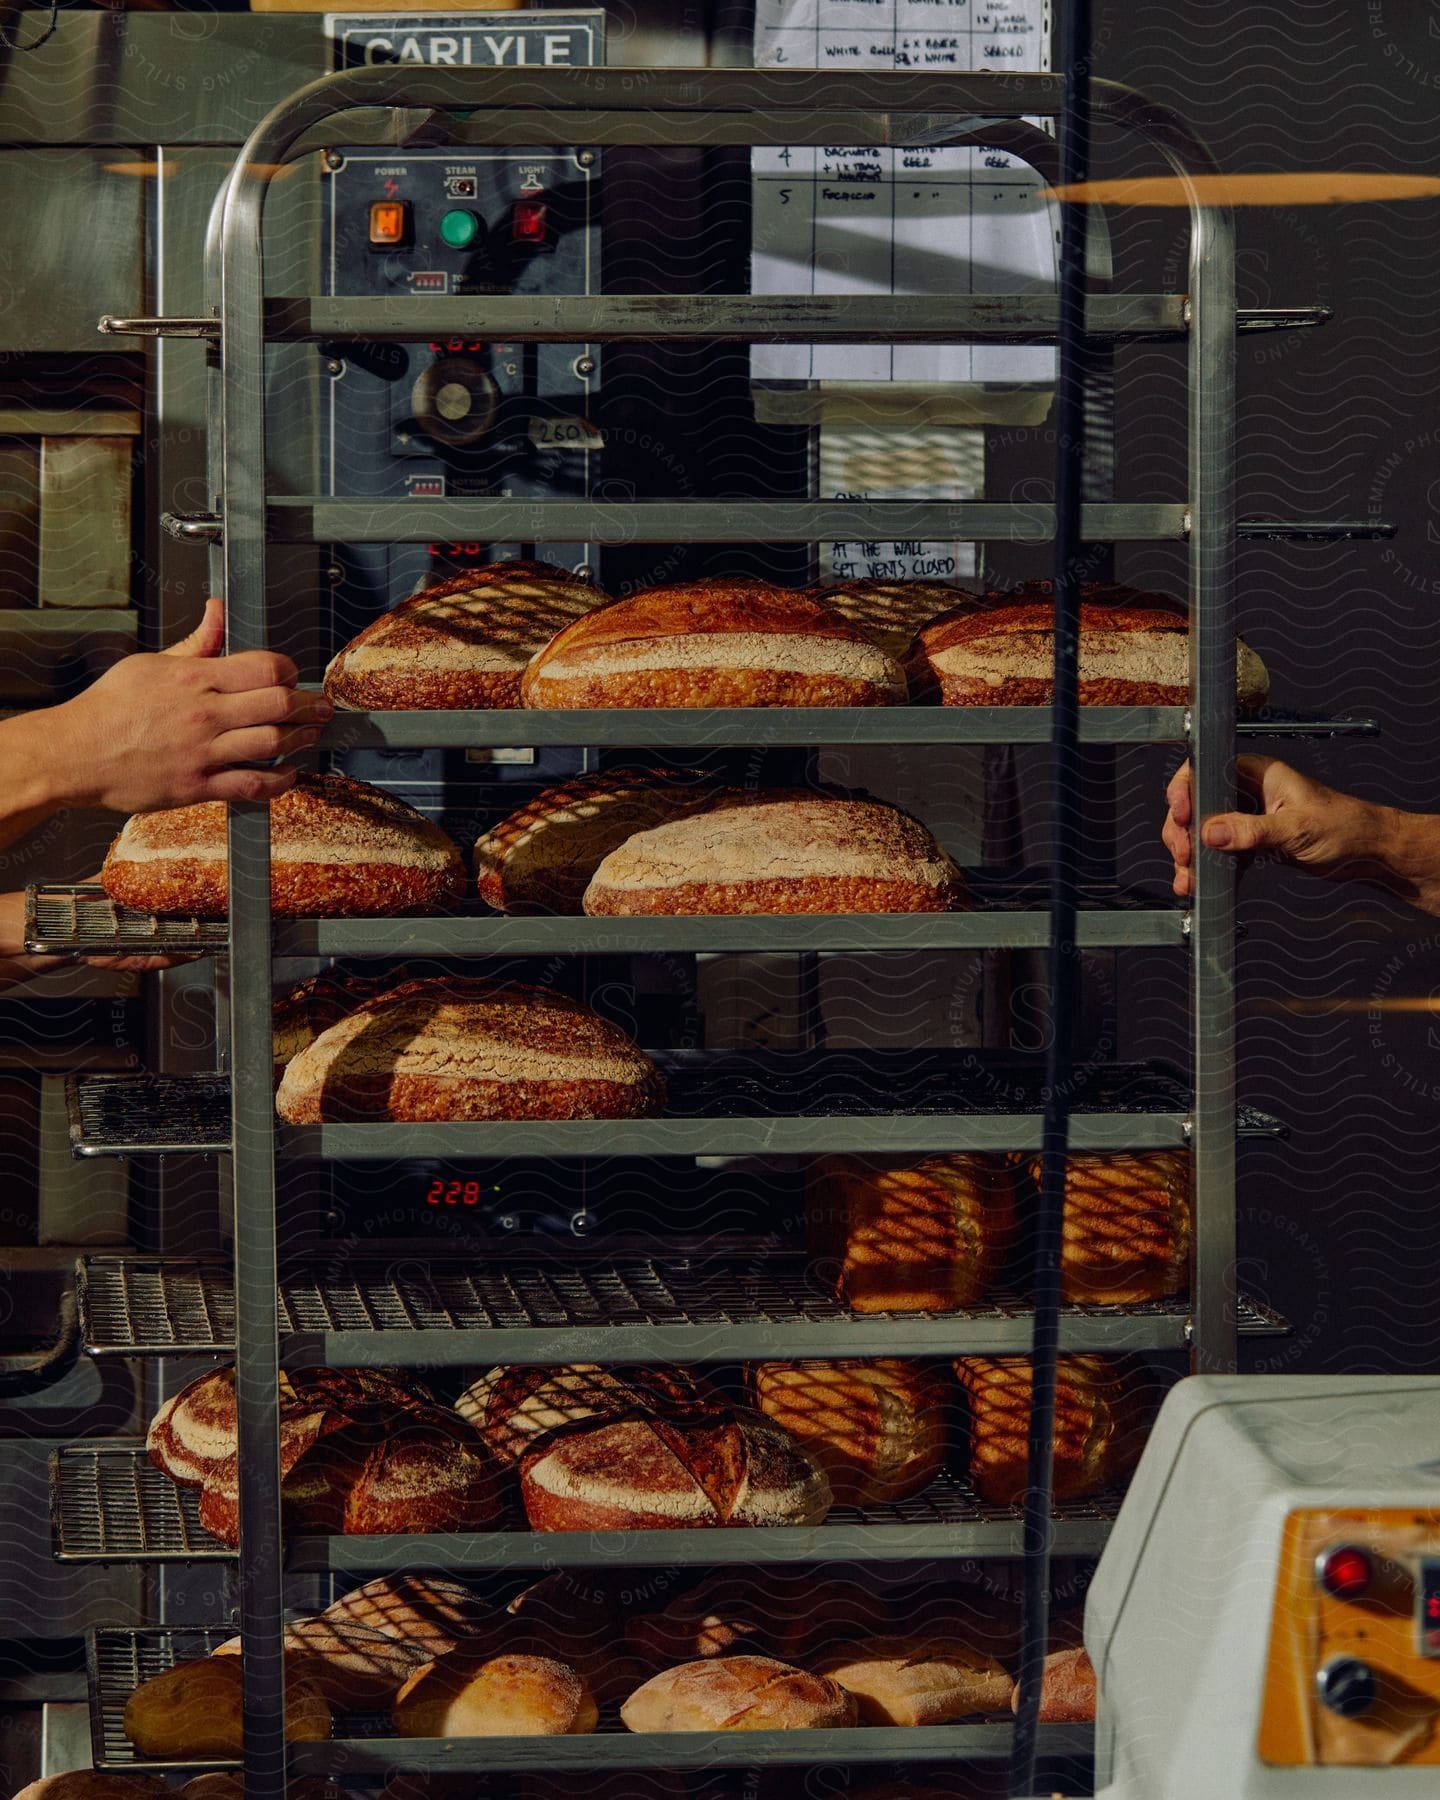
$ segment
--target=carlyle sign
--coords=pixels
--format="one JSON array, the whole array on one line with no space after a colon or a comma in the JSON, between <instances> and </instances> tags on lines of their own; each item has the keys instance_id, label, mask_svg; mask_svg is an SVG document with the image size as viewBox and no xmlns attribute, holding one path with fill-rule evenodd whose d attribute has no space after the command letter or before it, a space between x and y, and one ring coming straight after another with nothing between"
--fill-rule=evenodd
<instances>
[{"instance_id":1,"label":"carlyle sign","mask_svg":"<svg viewBox=\"0 0 1440 1800\"><path fill-rule=\"evenodd\" d=\"M328 32L335 45L337 68L390 63L414 63L434 66L555 68L593 66L603 63L604 13L599 11L535 13L336 14L327 16Z\"/></svg>"}]
</instances>

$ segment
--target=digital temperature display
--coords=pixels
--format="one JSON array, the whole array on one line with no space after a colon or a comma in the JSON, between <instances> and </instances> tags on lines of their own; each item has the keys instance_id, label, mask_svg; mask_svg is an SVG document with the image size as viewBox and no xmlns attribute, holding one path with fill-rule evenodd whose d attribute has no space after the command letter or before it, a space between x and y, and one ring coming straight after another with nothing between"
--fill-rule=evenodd
<instances>
[{"instance_id":1,"label":"digital temperature display","mask_svg":"<svg viewBox=\"0 0 1440 1800\"><path fill-rule=\"evenodd\" d=\"M426 1203L433 1207L471 1207L500 1192L498 1185L475 1180L451 1179L437 1177L430 1182L426 1195Z\"/></svg>"},{"instance_id":2,"label":"digital temperature display","mask_svg":"<svg viewBox=\"0 0 1440 1800\"><path fill-rule=\"evenodd\" d=\"M1440 1657L1440 1560L1421 1559L1416 1588L1417 1622L1417 1647L1420 1655L1435 1658Z\"/></svg>"}]
</instances>

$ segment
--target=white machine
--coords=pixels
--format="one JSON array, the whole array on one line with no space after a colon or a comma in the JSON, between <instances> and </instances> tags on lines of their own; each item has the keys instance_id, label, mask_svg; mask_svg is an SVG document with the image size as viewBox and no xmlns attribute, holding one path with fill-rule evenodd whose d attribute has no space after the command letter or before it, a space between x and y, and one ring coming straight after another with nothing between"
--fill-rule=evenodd
<instances>
[{"instance_id":1,"label":"white machine","mask_svg":"<svg viewBox=\"0 0 1440 1800\"><path fill-rule=\"evenodd\" d=\"M1098 1675L1097 1787L1104 1800L1411 1800L1440 1797L1440 1378L1245 1377L1186 1379L1169 1395L1098 1569L1086 1609L1086 1644Z\"/></svg>"}]
</instances>

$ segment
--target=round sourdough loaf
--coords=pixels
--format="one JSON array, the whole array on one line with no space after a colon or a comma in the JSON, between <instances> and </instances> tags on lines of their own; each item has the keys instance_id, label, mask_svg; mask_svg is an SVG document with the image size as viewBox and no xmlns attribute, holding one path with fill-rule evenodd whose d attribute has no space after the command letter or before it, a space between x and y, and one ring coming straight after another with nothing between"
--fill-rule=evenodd
<instances>
[{"instance_id":1,"label":"round sourdough loaf","mask_svg":"<svg viewBox=\"0 0 1440 1800\"><path fill-rule=\"evenodd\" d=\"M671 1418L708 1414L724 1408L724 1398L699 1375L681 1367L636 1367L620 1369L582 1365L497 1367L477 1379L456 1401L456 1411L477 1429L487 1446L502 1464L510 1468L554 1430L587 1422L615 1419L654 1411Z\"/></svg>"},{"instance_id":2,"label":"round sourdough loaf","mask_svg":"<svg viewBox=\"0 0 1440 1800\"><path fill-rule=\"evenodd\" d=\"M147 1450L153 1464L180 1485L200 1485L213 1469L236 1449L235 1378L233 1368L221 1368L193 1380L164 1403L156 1413L147 1432Z\"/></svg>"},{"instance_id":3,"label":"round sourdough loaf","mask_svg":"<svg viewBox=\"0 0 1440 1800\"><path fill-rule=\"evenodd\" d=\"M718 785L708 777L675 771L638 769L592 773L543 791L479 838L474 855L480 898L496 910L512 914L581 914L585 889L604 858L632 835L703 809L719 797Z\"/></svg>"},{"instance_id":4,"label":"round sourdough loaf","mask_svg":"<svg viewBox=\"0 0 1440 1800\"><path fill-rule=\"evenodd\" d=\"M958 605L979 600L979 594L940 582L925 580L893 580L862 577L827 588L814 590L814 597L847 620L898 661L903 661L916 633L928 622Z\"/></svg>"},{"instance_id":5,"label":"round sourdough loaf","mask_svg":"<svg viewBox=\"0 0 1440 1800\"><path fill-rule=\"evenodd\" d=\"M1138 1459L1150 1410L1143 1366L1130 1356L1075 1352L1058 1357L1054 1441L1054 1499L1059 1502L1084 1498L1124 1481ZM968 1356L953 1362L970 1410L970 1480L981 1497L993 1504L1014 1505L1025 1495L1032 1384L1031 1359L1023 1356Z\"/></svg>"},{"instance_id":6,"label":"round sourdough loaf","mask_svg":"<svg viewBox=\"0 0 1440 1800\"><path fill-rule=\"evenodd\" d=\"M381 999L365 1003L327 1030L288 1064L276 1097L281 1118L299 1124L376 1119L416 1121L511 1119L633 1118L652 1115L663 1105L664 1083L652 1062L620 1028L567 996L519 984L435 980L409 981Z\"/></svg>"},{"instance_id":7,"label":"round sourdough loaf","mask_svg":"<svg viewBox=\"0 0 1440 1800\"><path fill-rule=\"evenodd\" d=\"M968 1715L1001 1711L1009 1706L1013 1687L1011 1679L996 1659L952 1638L922 1635L896 1635L841 1646L822 1656L816 1664L817 1672L830 1676L856 1698L861 1724L884 1726L927 1726L943 1724Z\"/></svg>"},{"instance_id":8,"label":"round sourdough loaf","mask_svg":"<svg viewBox=\"0 0 1440 1800\"><path fill-rule=\"evenodd\" d=\"M849 1727L858 1721L855 1698L829 1677L811 1674L769 1657L747 1655L704 1659L663 1671L639 1687L620 1710L623 1723L634 1732L813 1729Z\"/></svg>"},{"instance_id":9,"label":"round sourdough loaf","mask_svg":"<svg viewBox=\"0 0 1440 1800\"><path fill-rule=\"evenodd\" d=\"M583 1734L596 1730L599 1708L580 1674L567 1664L549 1657L508 1653L474 1656L461 1650L424 1667L407 1681L391 1712L397 1733L405 1737L455 1737Z\"/></svg>"},{"instance_id":10,"label":"round sourdough loaf","mask_svg":"<svg viewBox=\"0 0 1440 1800\"><path fill-rule=\"evenodd\" d=\"M921 629L906 660L912 691L919 697L938 695L946 705L1049 705L1053 697L1053 583L1040 581L962 602ZM1190 701L1187 612L1169 597L1114 584L1085 584L1080 612L1079 700L1082 705L1185 705ZM1237 695L1242 710L1258 709L1268 697L1269 677L1259 656L1237 639Z\"/></svg>"},{"instance_id":11,"label":"round sourdough loaf","mask_svg":"<svg viewBox=\"0 0 1440 1800\"><path fill-rule=\"evenodd\" d=\"M338 1625L352 1625L376 1632L426 1653L426 1660L433 1660L486 1629L494 1617L494 1609L460 1582L425 1573L405 1573L381 1576L343 1595L319 1616Z\"/></svg>"},{"instance_id":12,"label":"round sourdough loaf","mask_svg":"<svg viewBox=\"0 0 1440 1800\"><path fill-rule=\"evenodd\" d=\"M1148 1302L1180 1293L1188 1286L1191 1239L1191 1162L1185 1152L1160 1151L1116 1154L1076 1153L1066 1161L1061 1269L1062 1297L1068 1303L1124 1305ZM1041 1162L1035 1158L1028 1167L1032 1183L1040 1180Z\"/></svg>"},{"instance_id":13,"label":"round sourdough loaf","mask_svg":"<svg viewBox=\"0 0 1440 1800\"><path fill-rule=\"evenodd\" d=\"M331 662L324 677L324 691L341 707L364 710L515 708L520 705L520 680L526 664L559 630L607 600L602 589L555 565L515 559L470 569L418 592L362 630Z\"/></svg>"},{"instance_id":14,"label":"round sourdough loaf","mask_svg":"<svg viewBox=\"0 0 1440 1800\"><path fill-rule=\"evenodd\" d=\"M591 915L680 914L755 914L937 912L961 906L965 894L959 870L923 825L895 807L875 801L781 791L739 797L696 815L637 833L603 859L584 895L584 909Z\"/></svg>"},{"instance_id":15,"label":"round sourdough loaf","mask_svg":"<svg viewBox=\"0 0 1440 1800\"><path fill-rule=\"evenodd\" d=\"M606 606L566 627L528 664L522 683L523 704L536 708L656 707L867 706L903 702L907 692L902 667L854 626L808 594L745 578L728 578L651 589Z\"/></svg>"},{"instance_id":16,"label":"round sourdough loaf","mask_svg":"<svg viewBox=\"0 0 1440 1800\"><path fill-rule=\"evenodd\" d=\"M427 911L465 892L466 878L462 853L445 833L396 796L344 776L302 774L292 788L271 802L271 909L275 915L377 916ZM101 882L112 900L149 912L224 915L228 909L227 808L224 802L207 802L131 817L111 846L101 872Z\"/></svg>"},{"instance_id":17,"label":"round sourdough loaf","mask_svg":"<svg viewBox=\"0 0 1440 1800\"><path fill-rule=\"evenodd\" d=\"M821 1272L852 1311L859 1313L955 1310L979 1302L993 1289L1015 1232L1015 1181L1011 1170L999 1160L970 1152L887 1163L853 1157L823 1157L810 1166L806 1201L808 1240Z\"/></svg>"},{"instance_id":18,"label":"round sourdough loaf","mask_svg":"<svg viewBox=\"0 0 1440 1800\"><path fill-rule=\"evenodd\" d=\"M895 1503L923 1490L939 1475L946 1456L953 1390L945 1377L926 1364L902 1359L772 1362L753 1365L751 1380L759 1409L793 1435L824 1469L836 1506L869 1506Z\"/></svg>"},{"instance_id":19,"label":"round sourdough loaf","mask_svg":"<svg viewBox=\"0 0 1440 1800\"><path fill-rule=\"evenodd\" d=\"M243 1681L240 1656L224 1656L179 1663L137 1686L126 1702L121 1722L125 1735L142 1755L181 1760L241 1754L243 1747L242 1699ZM302 1660L287 1657L285 1683L285 1734L288 1741L328 1740L333 1726L330 1708L309 1678Z\"/></svg>"}]
</instances>

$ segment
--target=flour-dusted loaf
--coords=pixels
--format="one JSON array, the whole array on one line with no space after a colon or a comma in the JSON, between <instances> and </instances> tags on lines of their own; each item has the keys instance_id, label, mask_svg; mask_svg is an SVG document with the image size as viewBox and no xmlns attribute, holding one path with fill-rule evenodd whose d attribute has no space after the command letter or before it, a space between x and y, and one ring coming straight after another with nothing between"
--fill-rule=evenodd
<instances>
[{"instance_id":1,"label":"flour-dusted loaf","mask_svg":"<svg viewBox=\"0 0 1440 1800\"><path fill-rule=\"evenodd\" d=\"M408 1680L391 1712L397 1734L404 1737L447 1737L563 1735L593 1732L598 1722L598 1706L580 1674L568 1664L549 1657L509 1653L472 1655L461 1649L424 1667Z\"/></svg>"},{"instance_id":2,"label":"flour-dusted loaf","mask_svg":"<svg viewBox=\"0 0 1440 1800\"><path fill-rule=\"evenodd\" d=\"M378 1577L348 1592L325 1610L321 1617L336 1624L351 1625L374 1631L425 1653L425 1660L435 1659L485 1630L494 1617L494 1608L459 1581L421 1572L405 1572Z\"/></svg>"},{"instance_id":3,"label":"flour-dusted loaf","mask_svg":"<svg viewBox=\"0 0 1440 1800\"><path fill-rule=\"evenodd\" d=\"M1097 1683L1094 1668L1083 1645L1049 1652L1044 1662L1039 1720L1046 1723L1093 1723L1096 1715ZM1018 1710L1019 1687L1012 1696L1012 1707Z\"/></svg>"},{"instance_id":4,"label":"flour-dusted loaf","mask_svg":"<svg viewBox=\"0 0 1440 1800\"><path fill-rule=\"evenodd\" d=\"M934 618L960 604L973 603L981 596L947 583L928 580L903 580L863 577L814 591L814 597L850 622L888 653L902 663L917 632Z\"/></svg>"},{"instance_id":5,"label":"flour-dusted loaf","mask_svg":"<svg viewBox=\"0 0 1440 1800\"><path fill-rule=\"evenodd\" d=\"M417 592L362 630L332 661L325 674L324 691L341 707L364 710L513 708L520 705L520 680L528 660L565 626L606 601L603 590L570 572L545 562L511 560L467 570Z\"/></svg>"},{"instance_id":6,"label":"flour-dusted loaf","mask_svg":"<svg viewBox=\"0 0 1440 1800\"><path fill-rule=\"evenodd\" d=\"M222 1367L196 1378L163 1403L156 1413L147 1432L147 1449L152 1462L164 1473L181 1485L200 1485L216 1465L234 1452L236 1443L236 1407L234 1370Z\"/></svg>"},{"instance_id":7,"label":"flour-dusted loaf","mask_svg":"<svg viewBox=\"0 0 1440 1800\"><path fill-rule=\"evenodd\" d=\"M456 1401L456 1411L474 1426L497 1459L507 1467L517 1465L523 1455L555 1430L584 1423L655 1413L671 1419L709 1415L725 1409L724 1398L697 1372L677 1366L636 1366L614 1369L590 1363L553 1366L531 1365L493 1368L474 1382Z\"/></svg>"},{"instance_id":8,"label":"flour-dusted loaf","mask_svg":"<svg viewBox=\"0 0 1440 1800\"><path fill-rule=\"evenodd\" d=\"M123 1732L141 1755L180 1761L240 1755L243 1749L243 1676L240 1656L218 1656L179 1663L140 1684L127 1699L122 1716ZM285 1734L288 1741L328 1740L332 1731L332 1711L309 1677L303 1660L287 1656L285 1679Z\"/></svg>"},{"instance_id":9,"label":"flour-dusted loaf","mask_svg":"<svg viewBox=\"0 0 1440 1800\"><path fill-rule=\"evenodd\" d=\"M793 1436L823 1467L837 1506L869 1506L895 1503L921 1491L937 1478L946 1457L953 1390L946 1376L923 1362L898 1359L763 1362L752 1366L750 1376L758 1407Z\"/></svg>"},{"instance_id":10,"label":"flour-dusted loaf","mask_svg":"<svg viewBox=\"0 0 1440 1800\"><path fill-rule=\"evenodd\" d=\"M971 1715L1000 1711L1009 1706L1013 1683L997 1660L958 1639L927 1634L904 1634L840 1645L817 1660L815 1667L855 1696L861 1724L885 1726L933 1726Z\"/></svg>"},{"instance_id":11,"label":"flour-dusted loaf","mask_svg":"<svg viewBox=\"0 0 1440 1800\"><path fill-rule=\"evenodd\" d=\"M603 859L584 895L584 909L592 915L946 912L963 903L964 889L959 870L925 827L901 810L878 801L780 790L736 796L698 814L637 833Z\"/></svg>"},{"instance_id":12,"label":"flour-dusted loaf","mask_svg":"<svg viewBox=\"0 0 1440 1800\"><path fill-rule=\"evenodd\" d=\"M587 615L561 631L529 664L522 683L523 703L532 708L656 707L868 706L901 702L906 698L905 675L898 662L841 616L807 594L738 576L646 590Z\"/></svg>"},{"instance_id":13,"label":"flour-dusted loaf","mask_svg":"<svg viewBox=\"0 0 1440 1800\"><path fill-rule=\"evenodd\" d=\"M664 1084L652 1062L619 1027L565 995L516 983L440 980L409 981L382 998L362 1004L289 1062L276 1097L280 1117L296 1125L374 1119L417 1121L513 1119L634 1118L655 1114L663 1104Z\"/></svg>"},{"instance_id":14,"label":"flour-dusted loaf","mask_svg":"<svg viewBox=\"0 0 1440 1800\"><path fill-rule=\"evenodd\" d=\"M550 1433L520 1460L521 1494L528 1520L535 1530L588 1531L817 1524L823 1520L831 1505L830 1489L820 1466L785 1430L758 1413L737 1410L680 1418L640 1415L570 1427Z\"/></svg>"},{"instance_id":15,"label":"flour-dusted loaf","mask_svg":"<svg viewBox=\"0 0 1440 1800\"><path fill-rule=\"evenodd\" d=\"M423 1647L400 1642L366 1626L316 1616L287 1623L284 1634L285 1651L304 1658L306 1677L329 1704L341 1710L372 1710L388 1706L412 1672L433 1659ZM219 1646L213 1655L239 1655L243 1646L238 1635Z\"/></svg>"},{"instance_id":16,"label":"flour-dusted loaf","mask_svg":"<svg viewBox=\"0 0 1440 1800\"><path fill-rule=\"evenodd\" d=\"M547 789L525 803L478 840L474 857L480 898L496 910L512 914L581 914L584 893L601 861L636 833L681 818L715 803L721 793L716 781L704 775L663 769L628 769L590 773Z\"/></svg>"},{"instance_id":17,"label":"flour-dusted loaf","mask_svg":"<svg viewBox=\"0 0 1440 1800\"><path fill-rule=\"evenodd\" d=\"M377 916L429 911L466 891L464 857L446 833L393 794L341 775L301 774L293 787L270 803L271 849L271 910L278 916ZM131 816L111 846L100 874L110 899L151 913L224 915L228 909L226 803L207 802Z\"/></svg>"},{"instance_id":18,"label":"flour-dusted loaf","mask_svg":"<svg viewBox=\"0 0 1440 1800\"><path fill-rule=\"evenodd\" d=\"M842 1728L857 1723L856 1699L836 1682L768 1657L749 1655L698 1660L659 1673L635 1691L621 1709L622 1721L634 1732L813 1729Z\"/></svg>"},{"instance_id":19,"label":"flour-dusted loaf","mask_svg":"<svg viewBox=\"0 0 1440 1800\"><path fill-rule=\"evenodd\" d=\"M819 1158L811 1167L806 1192L807 1230L818 1271L850 1309L858 1313L954 1310L980 1302L993 1289L1016 1229L1014 1174L998 1157L961 1153L885 1161L848 1156Z\"/></svg>"},{"instance_id":20,"label":"flour-dusted loaf","mask_svg":"<svg viewBox=\"0 0 1440 1800\"><path fill-rule=\"evenodd\" d=\"M1066 1163L1061 1268L1062 1298L1069 1303L1125 1305L1151 1301L1184 1292L1188 1285L1191 1243L1191 1164L1186 1152L1161 1150L1152 1152L1071 1154ZM1030 1179L1038 1184L1041 1170L1038 1157L1030 1163Z\"/></svg>"},{"instance_id":21,"label":"flour-dusted loaf","mask_svg":"<svg viewBox=\"0 0 1440 1800\"><path fill-rule=\"evenodd\" d=\"M946 705L1049 705L1053 696L1053 585L1045 580L962 602L923 627L906 661L912 690L920 697L937 694ZM1087 585L1082 589L1079 694L1081 705L1183 705L1189 703L1188 619L1184 609L1169 597L1109 583ZM1240 708L1250 711L1266 703L1270 680L1261 659L1241 639L1237 643L1237 689Z\"/></svg>"},{"instance_id":22,"label":"flour-dusted loaf","mask_svg":"<svg viewBox=\"0 0 1440 1800\"><path fill-rule=\"evenodd\" d=\"M1058 1357L1054 1441L1054 1497L1058 1503L1083 1498L1124 1481L1137 1462L1151 1408L1143 1366L1128 1356L1076 1352ZM953 1362L970 1414L970 1479L982 1499L1007 1506L1019 1502L1025 1493L1032 1372L1028 1356L966 1356Z\"/></svg>"}]
</instances>

